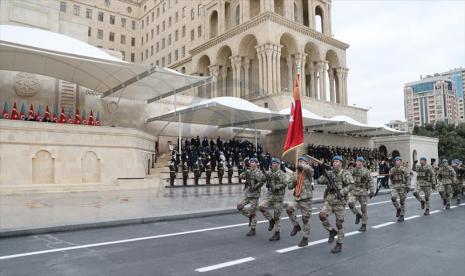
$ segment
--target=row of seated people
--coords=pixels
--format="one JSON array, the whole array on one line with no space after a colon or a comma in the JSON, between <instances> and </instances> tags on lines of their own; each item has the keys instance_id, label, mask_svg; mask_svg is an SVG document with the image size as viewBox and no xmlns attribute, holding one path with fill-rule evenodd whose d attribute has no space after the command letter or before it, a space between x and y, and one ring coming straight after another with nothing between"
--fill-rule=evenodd
<instances>
[{"instance_id":1,"label":"row of seated people","mask_svg":"<svg viewBox=\"0 0 465 276\"><path fill-rule=\"evenodd\" d=\"M40 106L37 111L34 111L33 103L32 105L31 103L27 112L24 102L21 106L21 108L18 112L16 101L13 105L10 112L10 110L8 102L5 102L0 118L5 119L30 121L43 122L84 125L97 126L101 126L101 121L99 112L98 111L95 117L92 109L88 116L86 111L83 111L81 116L78 107L75 112L71 112L65 113L63 106L60 113L58 110L58 106L54 108L53 113L51 113L48 104L45 109Z\"/></svg>"}]
</instances>

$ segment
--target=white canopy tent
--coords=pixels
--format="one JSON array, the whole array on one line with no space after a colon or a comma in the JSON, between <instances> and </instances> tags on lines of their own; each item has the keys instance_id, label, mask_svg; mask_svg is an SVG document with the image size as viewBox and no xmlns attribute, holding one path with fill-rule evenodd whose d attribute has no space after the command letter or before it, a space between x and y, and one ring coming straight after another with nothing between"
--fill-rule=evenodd
<instances>
[{"instance_id":1,"label":"white canopy tent","mask_svg":"<svg viewBox=\"0 0 465 276\"><path fill-rule=\"evenodd\" d=\"M290 117L290 108L284 109L279 112L260 107L246 100L233 97L220 97L207 100L174 110L162 115L145 120L148 122L160 121L177 122L217 126L218 128L235 127L253 128L263 130L280 130L287 129ZM346 116L337 116L330 118L325 118L315 114L308 110L302 109L303 120L303 124L306 129L322 131L338 134L350 134L366 136L370 137L402 134L404 133L384 126L366 125ZM180 115L184 115L181 121Z\"/></svg>"},{"instance_id":2,"label":"white canopy tent","mask_svg":"<svg viewBox=\"0 0 465 276\"><path fill-rule=\"evenodd\" d=\"M129 63L118 59L100 49L81 41L61 34L34 28L6 25L0 25L0 70L28 72L52 77L72 82L102 93L102 97L110 96L121 90L117 96L136 100L145 101L149 103L194 87L207 84L214 80L210 77L201 77L182 74L171 69L155 67L147 65Z\"/></svg>"}]
</instances>

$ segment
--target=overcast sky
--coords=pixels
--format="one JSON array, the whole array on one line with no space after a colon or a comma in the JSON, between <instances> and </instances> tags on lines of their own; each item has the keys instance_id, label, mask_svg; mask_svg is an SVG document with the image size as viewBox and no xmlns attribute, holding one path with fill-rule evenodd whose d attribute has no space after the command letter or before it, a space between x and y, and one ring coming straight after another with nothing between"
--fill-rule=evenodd
<instances>
[{"instance_id":1,"label":"overcast sky","mask_svg":"<svg viewBox=\"0 0 465 276\"><path fill-rule=\"evenodd\" d=\"M432 74L447 71L452 68L465 67L465 0L446 1L440 0L376 0L333 0L332 17L332 27L335 38L350 44L347 54L347 62L349 70L348 81L349 104L369 108L368 119L369 123L385 123L393 119L404 119L403 100L403 85L407 82L419 80L420 75Z\"/></svg>"}]
</instances>

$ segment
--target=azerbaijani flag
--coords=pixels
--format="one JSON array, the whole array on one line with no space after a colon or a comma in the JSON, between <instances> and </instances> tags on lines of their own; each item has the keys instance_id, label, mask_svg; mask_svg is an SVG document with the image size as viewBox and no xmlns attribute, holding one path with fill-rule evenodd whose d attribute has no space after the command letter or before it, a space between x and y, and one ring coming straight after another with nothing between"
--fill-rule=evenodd
<instances>
[{"instance_id":1,"label":"azerbaijani flag","mask_svg":"<svg viewBox=\"0 0 465 276\"><path fill-rule=\"evenodd\" d=\"M296 79L295 79L293 99L290 112L290 118L289 122L288 129L284 145L283 152L282 156L283 156L292 150L303 144L303 123L301 102L300 98L299 83L299 76L298 74Z\"/></svg>"}]
</instances>

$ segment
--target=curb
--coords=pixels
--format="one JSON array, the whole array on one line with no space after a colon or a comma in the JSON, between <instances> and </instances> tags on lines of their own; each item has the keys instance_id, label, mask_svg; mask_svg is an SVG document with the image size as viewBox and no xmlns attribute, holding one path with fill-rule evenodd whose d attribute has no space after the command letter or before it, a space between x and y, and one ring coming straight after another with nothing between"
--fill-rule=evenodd
<instances>
[{"instance_id":1,"label":"curb","mask_svg":"<svg viewBox=\"0 0 465 276\"><path fill-rule=\"evenodd\" d=\"M148 217L128 219L106 221L90 223L74 224L37 228L23 229L13 229L2 231L0 231L0 239L5 238L16 237L45 234L63 232L67 232L100 228L105 228L138 224L162 222L182 220L197 218L203 218L237 213L237 209L234 208L219 210L194 213L175 215L166 216ZM318 198L313 200L313 204L323 203L323 198ZM390 190L379 191L378 195L389 194ZM283 207L285 208L289 205L284 202Z\"/></svg>"}]
</instances>

